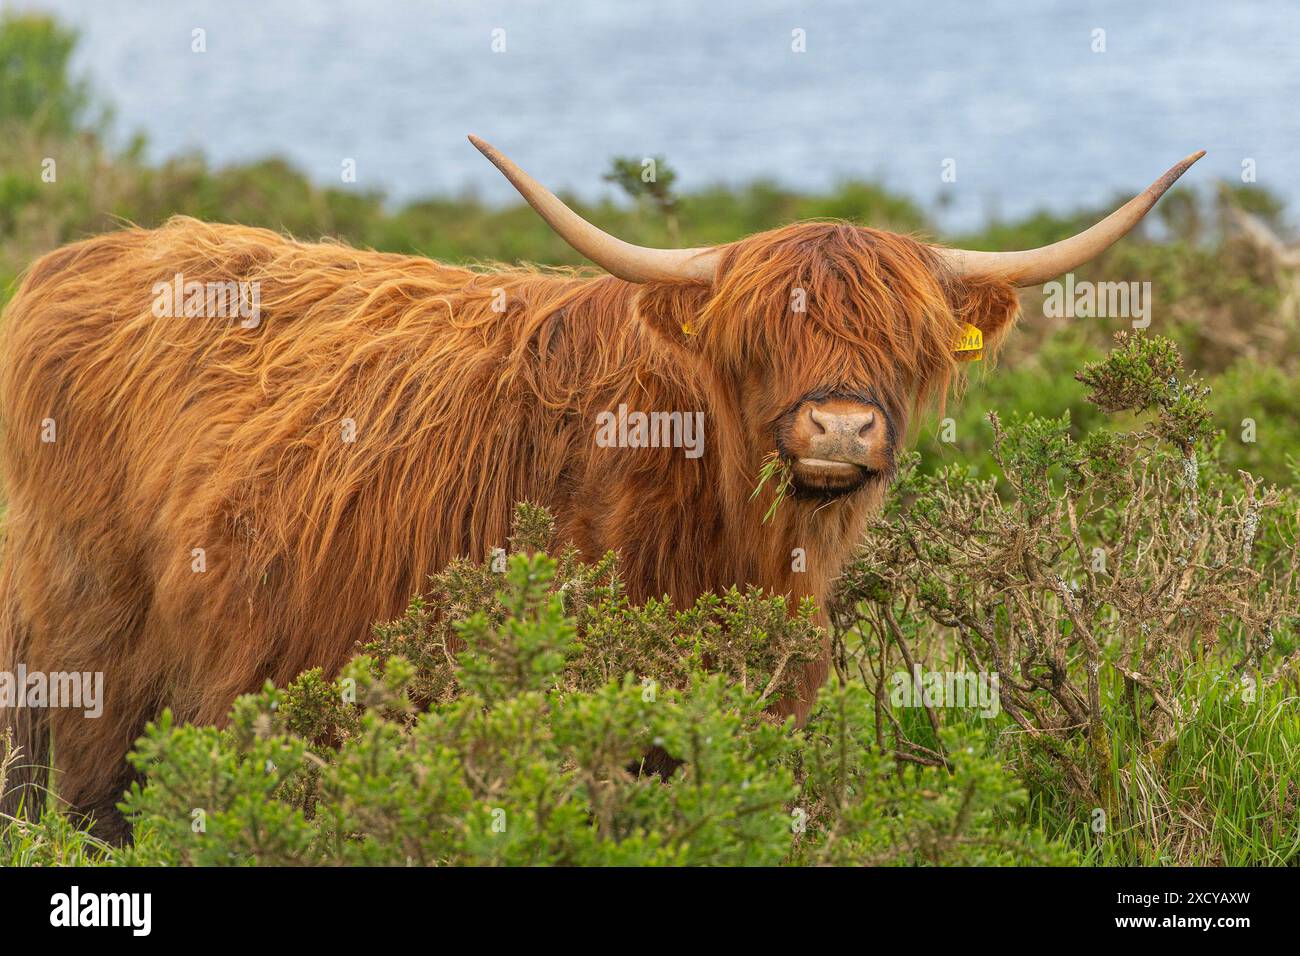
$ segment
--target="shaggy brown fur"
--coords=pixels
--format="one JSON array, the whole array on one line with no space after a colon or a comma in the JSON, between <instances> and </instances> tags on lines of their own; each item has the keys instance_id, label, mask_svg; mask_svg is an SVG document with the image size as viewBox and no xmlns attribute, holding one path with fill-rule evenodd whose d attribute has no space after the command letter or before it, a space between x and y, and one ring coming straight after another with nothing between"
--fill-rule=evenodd
<instances>
[{"instance_id":1,"label":"shaggy brown fur","mask_svg":"<svg viewBox=\"0 0 1300 956\"><path fill-rule=\"evenodd\" d=\"M123 756L146 722L168 706L183 720L221 722L235 696L317 665L334 672L376 621L396 617L429 576L458 554L480 558L505 541L513 505L523 499L545 504L557 517L559 533L590 555L617 548L634 598L666 594L683 604L705 591L743 583L823 600L884 489L881 484L826 502L791 500L764 526L765 501L748 501L776 419L807 393L837 388L872 392L903 432L918 408L948 392L958 370L951 348L963 320L983 328L989 356L1018 308L1010 285L958 283L916 240L841 223L802 223L754 236L727 247L714 285L633 285L614 278L513 268L474 272L419 258L292 241L272 232L178 218L157 230L127 229L62 248L34 263L7 311L0 352L3 476L9 509L0 584L0 670L104 671L106 706L102 719L54 708L25 723L0 713L38 760L52 731L60 797L107 820L127 780ZM598 448L593 440L597 415L624 402L632 409L706 413L705 454L689 460L680 449ZM189 282L260 282L261 325L243 329L236 320L154 317L154 286L179 273ZM824 661L803 676L801 696L779 706L802 721L827 669ZM791 572L791 551L806 549L807 573ZM806 290L807 313L791 313L794 287ZM39 440L46 418L58 428L55 443ZM206 552L206 572L192 570L195 548ZM344 419L356 422L355 442L342 440Z\"/></svg>"}]
</instances>

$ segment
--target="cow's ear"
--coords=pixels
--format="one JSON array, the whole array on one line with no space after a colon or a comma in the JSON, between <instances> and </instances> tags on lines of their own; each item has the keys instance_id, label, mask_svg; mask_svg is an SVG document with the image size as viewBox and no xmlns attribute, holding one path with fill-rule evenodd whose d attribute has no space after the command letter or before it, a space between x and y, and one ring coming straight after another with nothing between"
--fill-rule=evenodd
<instances>
[{"instance_id":1,"label":"cow's ear","mask_svg":"<svg viewBox=\"0 0 1300 956\"><path fill-rule=\"evenodd\" d=\"M954 314L960 322L972 324L983 332L984 355L991 358L995 356L1005 336L1014 326L1020 312L1019 296L1015 286L1004 280L971 278L960 280L948 291Z\"/></svg>"},{"instance_id":2,"label":"cow's ear","mask_svg":"<svg viewBox=\"0 0 1300 956\"><path fill-rule=\"evenodd\" d=\"M661 344L670 349L697 356L701 353L700 318L712 294L710 285L692 282L674 283L655 282L642 285L635 301L636 318Z\"/></svg>"}]
</instances>

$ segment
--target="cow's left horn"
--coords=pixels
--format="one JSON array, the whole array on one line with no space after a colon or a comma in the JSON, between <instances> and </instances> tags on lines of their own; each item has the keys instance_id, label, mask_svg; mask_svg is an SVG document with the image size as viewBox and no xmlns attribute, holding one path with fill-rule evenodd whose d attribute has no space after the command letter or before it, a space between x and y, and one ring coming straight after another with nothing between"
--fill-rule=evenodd
<instances>
[{"instance_id":1,"label":"cow's left horn","mask_svg":"<svg viewBox=\"0 0 1300 956\"><path fill-rule=\"evenodd\" d=\"M975 276L1007 279L1022 287L1039 284L1073 269L1098 256L1130 231L1184 172L1206 153L1202 150L1187 157L1169 170L1147 189L1091 228L1066 239L1037 249L1013 252L972 251L942 247L933 247L957 274L965 276Z\"/></svg>"},{"instance_id":2,"label":"cow's left horn","mask_svg":"<svg viewBox=\"0 0 1300 956\"><path fill-rule=\"evenodd\" d=\"M670 250L642 247L625 242L606 233L576 214L554 195L492 146L474 135L469 135L469 141L497 167L550 226L574 249L612 274L630 282L690 280L712 281L719 251L711 247Z\"/></svg>"}]
</instances>

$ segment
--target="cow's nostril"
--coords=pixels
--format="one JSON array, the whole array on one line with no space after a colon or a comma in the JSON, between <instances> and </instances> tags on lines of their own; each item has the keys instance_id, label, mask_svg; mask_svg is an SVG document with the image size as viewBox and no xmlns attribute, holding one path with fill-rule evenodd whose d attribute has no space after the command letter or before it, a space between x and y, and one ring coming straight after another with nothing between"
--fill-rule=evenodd
<instances>
[{"instance_id":1,"label":"cow's nostril","mask_svg":"<svg viewBox=\"0 0 1300 956\"><path fill-rule=\"evenodd\" d=\"M809 416L811 421L816 428L815 434L824 434L828 432L827 423L823 416L826 414L812 407L809 411Z\"/></svg>"},{"instance_id":2,"label":"cow's nostril","mask_svg":"<svg viewBox=\"0 0 1300 956\"><path fill-rule=\"evenodd\" d=\"M874 424L875 416L874 412L869 412L866 416L864 422L858 432L859 437L863 438L867 437Z\"/></svg>"}]
</instances>

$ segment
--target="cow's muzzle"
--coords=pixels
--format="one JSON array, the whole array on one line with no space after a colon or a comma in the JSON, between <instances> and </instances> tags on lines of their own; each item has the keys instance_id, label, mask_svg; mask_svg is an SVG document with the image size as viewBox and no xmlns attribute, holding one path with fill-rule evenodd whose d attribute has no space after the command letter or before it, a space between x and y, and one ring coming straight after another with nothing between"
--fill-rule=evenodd
<instances>
[{"instance_id":1,"label":"cow's muzzle","mask_svg":"<svg viewBox=\"0 0 1300 956\"><path fill-rule=\"evenodd\" d=\"M843 395L804 399L778 422L777 433L779 451L792 466L795 489L801 494L821 497L847 494L857 490L869 482L892 473L894 460L893 433L887 413L876 402Z\"/></svg>"}]
</instances>

